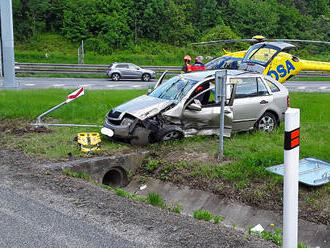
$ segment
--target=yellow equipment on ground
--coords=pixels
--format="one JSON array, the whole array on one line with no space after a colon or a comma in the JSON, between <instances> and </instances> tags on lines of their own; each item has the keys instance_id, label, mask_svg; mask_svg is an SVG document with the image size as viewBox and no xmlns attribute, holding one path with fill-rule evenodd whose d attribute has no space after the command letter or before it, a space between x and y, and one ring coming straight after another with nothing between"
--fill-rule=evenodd
<instances>
[{"instance_id":1,"label":"yellow equipment on ground","mask_svg":"<svg viewBox=\"0 0 330 248\"><path fill-rule=\"evenodd\" d=\"M87 153L93 152L100 151L100 145L101 139L99 133L95 132L85 133L78 133L77 140L80 145L80 148L82 152Z\"/></svg>"}]
</instances>

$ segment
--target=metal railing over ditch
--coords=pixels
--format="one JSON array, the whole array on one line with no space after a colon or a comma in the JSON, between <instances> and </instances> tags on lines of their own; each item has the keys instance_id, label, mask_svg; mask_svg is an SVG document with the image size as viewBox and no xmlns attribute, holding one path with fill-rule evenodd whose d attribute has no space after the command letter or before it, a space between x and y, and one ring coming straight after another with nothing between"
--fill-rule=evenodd
<instances>
[{"instance_id":1,"label":"metal railing over ditch","mask_svg":"<svg viewBox=\"0 0 330 248\"><path fill-rule=\"evenodd\" d=\"M42 73L49 74L56 73L79 74L105 74L107 69L108 65L81 64L58 64L36 63L16 63L16 73ZM166 70L168 70L168 74L173 75L179 74L181 67L173 66L141 66L141 68L154 70L158 74L160 74ZM326 72L314 71L304 71L306 72L301 72L295 77L323 77L330 78L330 74Z\"/></svg>"}]
</instances>

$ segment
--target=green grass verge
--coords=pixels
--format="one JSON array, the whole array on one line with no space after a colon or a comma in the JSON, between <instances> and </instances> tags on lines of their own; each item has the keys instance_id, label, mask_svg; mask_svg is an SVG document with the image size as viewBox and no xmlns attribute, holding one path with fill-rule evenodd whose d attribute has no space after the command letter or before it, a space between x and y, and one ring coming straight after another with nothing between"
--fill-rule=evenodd
<instances>
[{"instance_id":1,"label":"green grass verge","mask_svg":"<svg viewBox=\"0 0 330 248\"><path fill-rule=\"evenodd\" d=\"M295 77L289 80L290 81L330 81L330 78L328 77Z\"/></svg>"},{"instance_id":2,"label":"green grass verge","mask_svg":"<svg viewBox=\"0 0 330 248\"><path fill-rule=\"evenodd\" d=\"M70 103L65 105L46 116L51 117L60 121L73 123L96 124L100 125L104 122L104 118L107 112L112 108L130 99L146 93L146 90L93 90L91 91L85 90L85 95ZM37 89L35 90L7 91L0 91L0 120L4 119L23 118L28 120L32 120L42 113L66 100L67 95L74 90L56 89L49 89L41 90Z\"/></svg>"},{"instance_id":3,"label":"green grass verge","mask_svg":"<svg viewBox=\"0 0 330 248\"><path fill-rule=\"evenodd\" d=\"M217 216L210 213L209 211L205 210L195 210L193 216L195 219L207 221L211 221L215 224L219 224L219 222L224 220L224 217L220 216Z\"/></svg>"}]
</instances>

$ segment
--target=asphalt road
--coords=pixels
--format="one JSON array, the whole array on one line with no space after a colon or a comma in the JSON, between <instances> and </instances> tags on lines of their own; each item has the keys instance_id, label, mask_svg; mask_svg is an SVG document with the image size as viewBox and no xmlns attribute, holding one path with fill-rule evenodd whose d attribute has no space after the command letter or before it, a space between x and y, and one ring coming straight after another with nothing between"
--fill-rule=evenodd
<instances>
[{"instance_id":1,"label":"asphalt road","mask_svg":"<svg viewBox=\"0 0 330 248\"><path fill-rule=\"evenodd\" d=\"M22 89L31 89L54 88L68 88L72 89L77 88L82 86L86 89L96 90L99 89L146 89L155 85L157 81L153 80L149 82L144 82L139 80L123 81L112 81L108 79L102 79L80 78L42 78L22 77L17 79ZM285 83L285 86L291 91L318 92L330 92L330 81L290 81ZM0 86L4 83L0 80Z\"/></svg>"},{"instance_id":2,"label":"asphalt road","mask_svg":"<svg viewBox=\"0 0 330 248\"><path fill-rule=\"evenodd\" d=\"M42 247L141 247L139 244L133 243L109 232L105 230L89 224L59 212L55 209L47 207L39 202L17 193L8 187L0 186L0 247L25 247L29 248Z\"/></svg>"}]
</instances>

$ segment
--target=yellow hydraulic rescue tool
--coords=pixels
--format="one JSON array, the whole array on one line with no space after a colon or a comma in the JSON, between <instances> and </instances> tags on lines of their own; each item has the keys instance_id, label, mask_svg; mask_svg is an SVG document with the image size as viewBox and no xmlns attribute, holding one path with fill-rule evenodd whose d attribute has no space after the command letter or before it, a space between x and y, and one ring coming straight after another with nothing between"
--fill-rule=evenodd
<instances>
[{"instance_id":1,"label":"yellow hydraulic rescue tool","mask_svg":"<svg viewBox=\"0 0 330 248\"><path fill-rule=\"evenodd\" d=\"M101 139L99 133L95 132L92 132L88 133L78 133L77 140L77 141L80 145L80 148L82 152L87 153L93 152L100 151L100 145Z\"/></svg>"}]
</instances>

